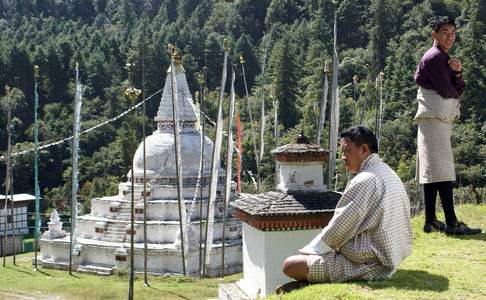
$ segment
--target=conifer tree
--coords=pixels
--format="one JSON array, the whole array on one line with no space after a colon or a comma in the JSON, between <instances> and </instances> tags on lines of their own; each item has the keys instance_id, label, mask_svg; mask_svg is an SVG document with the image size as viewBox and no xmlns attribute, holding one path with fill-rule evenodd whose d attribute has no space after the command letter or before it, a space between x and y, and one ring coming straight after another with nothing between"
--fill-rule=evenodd
<instances>
[{"instance_id":1,"label":"conifer tree","mask_svg":"<svg viewBox=\"0 0 486 300\"><path fill-rule=\"evenodd\" d=\"M484 96L486 94L486 22L484 17L486 14L486 5L485 1L477 0L471 0L469 3L469 22L466 28L462 50L460 55L463 59L463 75L466 81L466 88L461 98L468 100L462 103L463 108L463 118L472 118L480 122L486 121L486 99Z\"/></svg>"},{"instance_id":2,"label":"conifer tree","mask_svg":"<svg viewBox=\"0 0 486 300\"><path fill-rule=\"evenodd\" d=\"M300 104L298 100L299 95L298 90L298 79L299 67L296 60L295 50L288 35L286 34L276 43L270 57L269 65L272 82L275 92L275 96L279 103L279 122L284 125L284 129L288 129L296 125L299 119L300 112L298 108Z\"/></svg>"},{"instance_id":3,"label":"conifer tree","mask_svg":"<svg viewBox=\"0 0 486 300\"><path fill-rule=\"evenodd\" d=\"M240 37L236 42L233 52L233 62L239 64L239 60L241 55L245 61L244 66L245 70L245 74L249 92L255 83L255 79L260 70L260 65L256 53L255 48L252 43L251 38L247 33L243 33ZM245 89L243 80L242 76L243 76L240 65L236 70L241 80L236 81L236 91L238 95L243 96L245 95Z\"/></svg>"}]
</instances>

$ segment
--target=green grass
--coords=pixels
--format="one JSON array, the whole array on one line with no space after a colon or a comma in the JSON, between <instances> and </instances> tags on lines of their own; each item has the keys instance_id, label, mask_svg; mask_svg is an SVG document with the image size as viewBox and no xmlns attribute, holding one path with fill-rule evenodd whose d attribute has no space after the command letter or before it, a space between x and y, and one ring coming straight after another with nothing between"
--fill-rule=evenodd
<instances>
[{"instance_id":1,"label":"green grass","mask_svg":"<svg viewBox=\"0 0 486 300\"><path fill-rule=\"evenodd\" d=\"M339 284L316 284L288 294L281 298L274 296L268 299L293 299L297 300L310 299L475 299L486 299L486 233L476 235L451 237L440 233L424 234L422 228L424 219L422 215L412 219L414 234L413 254L405 260L392 278L383 281L369 282L358 282ZM456 207L458 217L470 225L486 229L486 205L463 205ZM443 215L439 215L439 219L443 219Z\"/></svg>"},{"instance_id":2,"label":"green grass","mask_svg":"<svg viewBox=\"0 0 486 300\"><path fill-rule=\"evenodd\" d=\"M414 235L414 252L401 266L395 275L390 279L378 282L359 282L340 284L317 284L286 295L281 299L457 299L486 299L486 233L478 235L461 237L452 237L437 233L425 235L421 230L423 223L423 215L413 219ZM72 277L67 272L41 268L39 272L33 272L30 260L34 253L17 255L17 266L13 266L11 257L7 257L7 267L3 268L0 263L0 299L34 299L126 299L128 292L128 278L119 276L104 277L75 273ZM150 287L143 287L143 279L139 275L135 282L134 299L200 299L217 298L219 279L205 279L201 280L184 277L149 277ZM457 207L458 216L469 224L486 229L486 205L464 205ZM241 274L225 277L225 283L239 280ZM280 299L275 295L269 299Z\"/></svg>"}]
</instances>

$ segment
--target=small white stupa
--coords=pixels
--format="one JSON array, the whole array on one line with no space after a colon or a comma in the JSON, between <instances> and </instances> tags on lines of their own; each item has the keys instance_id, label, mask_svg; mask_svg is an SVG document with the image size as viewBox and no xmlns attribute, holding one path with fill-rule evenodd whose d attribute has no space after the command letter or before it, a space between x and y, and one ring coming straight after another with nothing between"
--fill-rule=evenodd
<instances>
[{"instance_id":1,"label":"small white stupa","mask_svg":"<svg viewBox=\"0 0 486 300\"><path fill-rule=\"evenodd\" d=\"M236 283L220 285L219 294L219 299L258 299L272 294L278 286L291 280L282 272L282 266L285 259L292 255L298 254L298 250L307 244L326 226L334 214L334 210L341 195L328 189L323 183L323 166L328 158L328 152L318 145L310 144L308 139L302 133L293 144L288 144L271 151L275 155L278 171L279 183L274 191L267 192L256 195L250 194L241 194L239 199L232 204L236 208L235 215L243 222L243 266L244 272L243 279Z\"/></svg>"},{"instance_id":2,"label":"small white stupa","mask_svg":"<svg viewBox=\"0 0 486 300\"><path fill-rule=\"evenodd\" d=\"M144 264L143 214L145 208L147 215L148 262L148 272L154 274L183 273L179 222L172 107L171 74L172 70L169 68L162 97L156 118L157 128L146 140L147 208L143 204L144 171L143 162L143 144L141 143L135 153L133 162L135 206L135 272L142 272ZM126 182L120 183L118 195L91 199L91 214L78 217L78 224L76 228L75 267L78 271L102 274L110 274L116 269L126 269L130 253L130 232L131 171ZM187 222L186 271L188 275L197 275L199 267L200 219L206 217L211 170L211 165L213 142L204 135L205 155L201 183L203 187L203 197L199 199L199 192L196 187L200 162L201 134L194 104L187 84L185 71L179 59L176 63L176 72L178 116L180 123L180 148L182 164L183 188L183 195L189 218ZM221 268L223 200L222 196L224 172L220 167L216 202L214 212L213 240L207 244L210 248L209 263L206 267L206 274L210 276L218 276ZM41 248L40 262L42 266L65 269L69 260L69 234L64 237L48 234L44 234L40 242ZM225 237L225 272L229 274L241 271L242 266L241 233L241 223L233 217L230 210ZM201 202L203 215L198 214ZM196 192L196 202L192 203ZM206 226L203 222L203 233Z\"/></svg>"}]
</instances>

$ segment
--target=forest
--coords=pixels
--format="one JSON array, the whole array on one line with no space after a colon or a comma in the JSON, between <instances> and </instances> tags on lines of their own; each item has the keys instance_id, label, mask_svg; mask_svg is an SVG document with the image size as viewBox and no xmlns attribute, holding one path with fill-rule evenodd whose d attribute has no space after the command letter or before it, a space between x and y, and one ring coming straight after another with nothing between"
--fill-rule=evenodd
<instances>
[{"instance_id":1,"label":"forest","mask_svg":"<svg viewBox=\"0 0 486 300\"><path fill-rule=\"evenodd\" d=\"M190 89L194 93L200 89L198 75L204 67L208 68L206 107L209 117L215 121L223 61L223 38L229 39L231 65L236 70L236 90L243 127L243 191L254 192L254 187L248 172L256 173L255 157L239 56L243 56L254 128L259 128L261 98L263 93L266 115L265 150L262 162L263 190L273 189L275 162L269 151L277 146L273 133L276 125L280 131L279 145L294 141L301 129L311 140L315 139L324 79L324 63L333 59L333 17L337 14L337 50L339 58L340 130L359 122L376 131L376 116L379 91L375 83L379 73L384 71L383 92L384 108L380 154L405 182L414 184L417 127L414 121L417 87L412 78L420 57L432 44L430 19L438 14L455 17L457 28L457 40L450 54L462 60L466 88L461 97L461 117L454 125L453 143L458 187L467 188L477 203L482 201L486 178L486 2L481 0L242 0L226 1L203 0L0 0L0 157L7 152L7 107L11 107L12 152L34 148L34 66L39 65L39 139L41 146L72 135L75 85L75 65L79 64L80 79L83 86L82 131L116 116L133 105L122 94L129 84L126 63L135 63L133 84L148 96L163 88L170 61L166 45L171 42L180 49ZM137 110L117 120L81 136L79 168L79 197L87 208L90 198L117 193L117 184L126 179L135 150L142 139L142 119L146 120L148 135L156 128L154 120L161 94L148 101L146 116ZM71 144L66 142L40 151L39 173L43 210L53 207L69 210L71 187ZM13 157L14 193L34 193L34 153L30 153ZM338 160L336 189L343 190L348 176ZM323 148L329 148L329 104L322 140ZM0 164L0 182L5 190L5 159ZM213 138L215 129L208 125L208 135ZM274 109L278 110L278 123L273 122ZM228 95L225 99L225 118L227 114ZM11 89L7 96L4 88L7 84Z\"/></svg>"}]
</instances>

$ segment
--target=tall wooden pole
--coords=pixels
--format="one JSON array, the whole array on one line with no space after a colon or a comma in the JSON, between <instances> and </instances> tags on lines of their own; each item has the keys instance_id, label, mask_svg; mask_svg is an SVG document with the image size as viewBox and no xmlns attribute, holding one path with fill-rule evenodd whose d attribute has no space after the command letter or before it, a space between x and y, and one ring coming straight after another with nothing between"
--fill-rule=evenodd
<instances>
[{"instance_id":1,"label":"tall wooden pole","mask_svg":"<svg viewBox=\"0 0 486 300\"><path fill-rule=\"evenodd\" d=\"M200 142L201 144L199 173L203 176L204 172L204 166L205 138L205 104L204 99L206 86L207 74L207 67L203 67L202 73L198 77L200 88L199 96L200 110L201 134ZM199 267L198 271L199 277L203 276L202 269L203 271L203 250L202 246L203 236L203 190L205 185L207 185L207 181L205 180L199 185Z\"/></svg>"},{"instance_id":2,"label":"tall wooden pole","mask_svg":"<svg viewBox=\"0 0 486 300\"><path fill-rule=\"evenodd\" d=\"M206 215L207 217L205 229L205 236L204 240L205 242L204 251L203 276L207 274L206 266L209 261L210 250L212 246L213 238L214 208L217 195L217 189L219 176L220 156L221 152L223 119L223 101L226 82L227 70L227 63L229 52L228 40L225 37L224 42L224 52L222 76L218 106L218 111L216 125L216 133L212 156L211 167L211 182L209 188L209 196Z\"/></svg>"},{"instance_id":3,"label":"tall wooden pole","mask_svg":"<svg viewBox=\"0 0 486 300\"><path fill-rule=\"evenodd\" d=\"M77 62L76 65L76 83L75 94L73 130L72 153L72 183L71 206L71 227L70 242L69 265L69 274L72 275L72 258L74 250L76 240L75 235L77 219L77 204L78 182L78 152L79 146L80 124L80 119L82 100L82 95L81 84L79 81L79 67Z\"/></svg>"},{"instance_id":4,"label":"tall wooden pole","mask_svg":"<svg viewBox=\"0 0 486 300\"><path fill-rule=\"evenodd\" d=\"M235 76L235 72L232 68L231 86L228 121L227 128L227 144L226 167L226 175L224 197L223 219L222 238L222 246L221 269L221 277L224 277L225 263L225 238L227 218L227 211L229 203L231 191L232 165L233 144L232 137L233 117L234 113L235 99L235 92L234 88Z\"/></svg>"},{"instance_id":5,"label":"tall wooden pole","mask_svg":"<svg viewBox=\"0 0 486 300\"><path fill-rule=\"evenodd\" d=\"M179 132L178 105L176 76L177 72L176 59L180 60L180 57L173 45L169 44L168 49L171 61L171 86L172 106L172 110L174 126L174 144L175 150L176 170L177 184L178 206L180 222L179 223L182 258L183 275L186 275L185 246L185 241L186 215L185 204L183 194L183 176L181 168L180 139Z\"/></svg>"},{"instance_id":6,"label":"tall wooden pole","mask_svg":"<svg viewBox=\"0 0 486 300\"><path fill-rule=\"evenodd\" d=\"M13 164L11 158L11 146L12 142L11 131L11 108L12 110L11 101L12 101L10 88L7 85L6 90L6 94L9 100L8 105L9 114L8 119L8 139L9 159L8 157L9 163L9 180L10 202L10 212L12 223L12 236L11 243L13 260L13 264L16 265L16 257L15 242L16 218L14 214L14 209L13 186ZM8 193L6 193L6 201L8 197Z\"/></svg>"},{"instance_id":7,"label":"tall wooden pole","mask_svg":"<svg viewBox=\"0 0 486 300\"><path fill-rule=\"evenodd\" d=\"M379 99L379 108L378 106L379 112L378 117L377 128L376 132L378 149L378 151L380 147L381 135L381 131L383 115L383 85L385 72L381 71L378 76Z\"/></svg>"},{"instance_id":8,"label":"tall wooden pole","mask_svg":"<svg viewBox=\"0 0 486 300\"><path fill-rule=\"evenodd\" d=\"M250 119L251 138L253 145L255 158L255 162L257 167L257 172L258 174L259 159L258 150L256 140L256 135L253 120L248 89L246 78L245 69L244 67L245 61L243 56L240 56L240 63L242 71L245 89L245 94L247 111ZM257 181L256 189L257 191L259 190L258 183Z\"/></svg>"},{"instance_id":9,"label":"tall wooden pole","mask_svg":"<svg viewBox=\"0 0 486 300\"><path fill-rule=\"evenodd\" d=\"M142 51L142 88L143 110L142 125L143 147L143 222L144 244L144 286L149 287L147 272L148 266L148 250L147 227L147 193L146 154L146 126L145 122L146 114L145 89L145 21L143 22Z\"/></svg>"},{"instance_id":10,"label":"tall wooden pole","mask_svg":"<svg viewBox=\"0 0 486 300\"><path fill-rule=\"evenodd\" d=\"M339 64L337 52L337 8L335 8L334 17L334 24L333 53L333 59L332 82L331 102L330 135L330 151L329 168L328 185L331 186L335 174L336 162L337 148L339 125L339 97L338 74Z\"/></svg>"},{"instance_id":11,"label":"tall wooden pole","mask_svg":"<svg viewBox=\"0 0 486 300\"><path fill-rule=\"evenodd\" d=\"M134 291L134 237L134 222L135 224L134 215L134 202L135 198L134 191L134 165L132 162L131 175L131 192L130 215L130 271L129 284L128 299L131 300L133 299ZM126 97L129 98L132 104L133 105L138 97L141 93L141 91L133 87L133 70L134 64L127 63L126 67L127 67L129 75L129 88L126 89L125 94Z\"/></svg>"},{"instance_id":12,"label":"tall wooden pole","mask_svg":"<svg viewBox=\"0 0 486 300\"><path fill-rule=\"evenodd\" d=\"M262 81L261 85L260 106L260 145L258 154L257 169L257 193L260 193L262 191L261 172L261 163L263 159L264 153L264 144L265 122L265 94L264 89L265 79L264 74L265 76L266 53L266 49L263 49L264 52L262 64Z\"/></svg>"},{"instance_id":13,"label":"tall wooden pole","mask_svg":"<svg viewBox=\"0 0 486 300\"><path fill-rule=\"evenodd\" d=\"M39 72L39 68L36 64L34 67L34 75L35 83L34 90L35 94L34 113L34 141L35 145L34 152L34 173L35 195L35 203L34 244L34 270L36 271L38 267L37 252L38 247L39 243L40 225L40 190L38 176L39 147L38 135L39 135L38 109L39 102L38 97L38 88Z\"/></svg>"},{"instance_id":14,"label":"tall wooden pole","mask_svg":"<svg viewBox=\"0 0 486 300\"><path fill-rule=\"evenodd\" d=\"M17 213L14 214L14 203L13 182L13 169L12 164L11 162L10 171L10 212L12 219L12 238L11 242L12 250L13 261L13 265L16 265L16 251L15 247L16 227Z\"/></svg>"},{"instance_id":15,"label":"tall wooden pole","mask_svg":"<svg viewBox=\"0 0 486 300\"><path fill-rule=\"evenodd\" d=\"M325 119L325 115L327 103L328 93L329 88L328 79L328 75L330 66L329 65L329 61L325 61L324 66L324 82L320 105L320 114L317 132L316 137L316 144L319 145L321 144L322 132L324 127Z\"/></svg>"},{"instance_id":16,"label":"tall wooden pole","mask_svg":"<svg viewBox=\"0 0 486 300\"><path fill-rule=\"evenodd\" d=\"M6 84L5 89L7 101L7 135L8 139L7 144L7 151L6 174L5 199L4 212L4 231L2 248L3 256L3 267L7 266L6 265L6 250L7 242L6 244L8 230L7 232L8 222L7 223L8 200L9 190L11 186L11 176L10 178L11 173L10 169L11 167L11 106L10 91L10 87Z\"/></svg>"},{"instance_id":17,"label":"tall wooden pole","mask_svg":"<svg viewBox=\"0 0 486 300\"><path fill-rule=\"evenodd\" d=\"M358 81L359 79L357 75L354 75L352 85L353 83L353 98L354 104L353 108L352 121L352 125L355 125L355 118L357 106L358 98Z\"/></svg>"}]
</instances>

